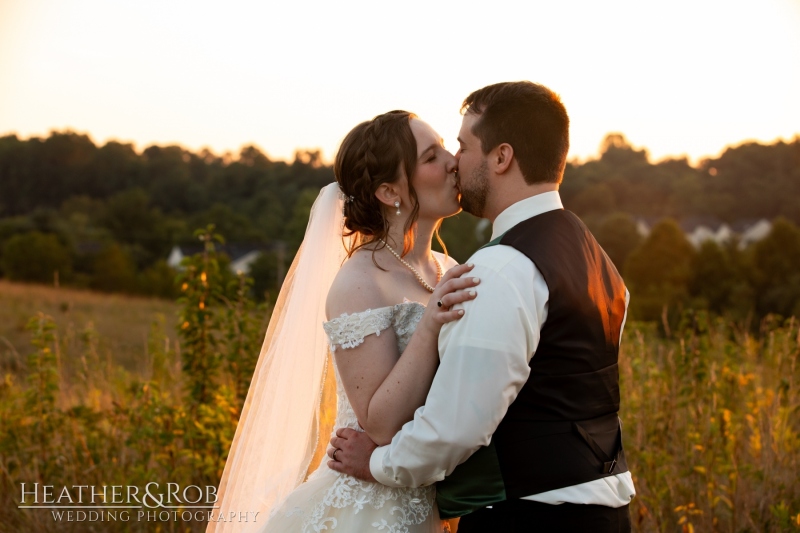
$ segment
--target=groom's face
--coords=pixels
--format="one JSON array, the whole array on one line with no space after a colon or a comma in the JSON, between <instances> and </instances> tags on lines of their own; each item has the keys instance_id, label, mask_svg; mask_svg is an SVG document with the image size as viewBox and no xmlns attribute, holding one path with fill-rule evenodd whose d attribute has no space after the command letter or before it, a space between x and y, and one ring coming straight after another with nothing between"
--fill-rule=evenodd
<instances>
[{"instance_id":1,"label":"groom's face","mask_svg":"<svg viewBox=\"0 0 800 533\"><path fill-rule=\"evenodd\" d=\"M459 186L461 194L461 206L463 210L479 217L483 216L489 188L489 182L487 156L483 154L480 139L472 133L473 126L481 118L473 113L468 112L464 115L458 139L460 147L457 154Z\"/></svg>"}]
</instances>

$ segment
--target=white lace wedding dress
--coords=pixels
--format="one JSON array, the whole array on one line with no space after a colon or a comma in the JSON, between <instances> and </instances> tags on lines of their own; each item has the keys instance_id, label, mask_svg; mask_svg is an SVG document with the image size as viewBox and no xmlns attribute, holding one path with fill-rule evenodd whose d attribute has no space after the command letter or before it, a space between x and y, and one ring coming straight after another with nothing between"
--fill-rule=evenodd
<instances>
[{"instance_id":1,"label":"white lace wedding dress","mask_svg":"<svg viewBox=\"0 0 800 533\"><path fill-rule=\"evenodd\" d=\"M328 531L355 533L374 531L389 533L428 533L448 531L447 523L440 520L435 504L435 490L434 486L415 488L392 488L380 484L362 481L329 469L325 459L301 486L294 490L272 515L262 531L270 533L302 533ZM423 304L408 301L393 306L341 316L323 324L332 350L353 348L361 344L368 335L378 335L390 327L395 331L400 354L405 349L425 309ZM337 370L336 379L338 402L334 432L340 428L349 428L361 431L354 411L347 397Z\"/></svg>"}]
</instances>

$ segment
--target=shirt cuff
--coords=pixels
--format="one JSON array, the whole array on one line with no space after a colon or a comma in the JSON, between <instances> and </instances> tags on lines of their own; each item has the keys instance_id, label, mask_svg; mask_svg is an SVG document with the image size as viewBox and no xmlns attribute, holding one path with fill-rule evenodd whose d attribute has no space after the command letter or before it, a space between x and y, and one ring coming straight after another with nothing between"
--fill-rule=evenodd
<instances>
[{"instance_id":1,"label":"shirt cuff","mask_svg":"<svg viewBox=\"0 0 800 533\"><path fill-rule=\"evenodd\" d=\"M370 458L370 470L372 475L376 480L377 482L390 487L400 487L402 486L390 475L385 472L383 467L384 459L389 450L389 446L387 445L376 448L373 452Z\"/></svg>"}]
</instances>

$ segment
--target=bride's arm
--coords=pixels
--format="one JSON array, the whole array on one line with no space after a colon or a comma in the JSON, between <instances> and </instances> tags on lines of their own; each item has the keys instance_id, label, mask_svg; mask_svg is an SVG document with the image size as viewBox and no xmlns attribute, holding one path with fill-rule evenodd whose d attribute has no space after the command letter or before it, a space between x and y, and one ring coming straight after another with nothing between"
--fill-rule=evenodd
<instances>
[{"instance_id":1,"label":"bride's arm","mask_svg":"<svg viewBox=\"0 0 800 533\"><path fill-rule=\"evenodd\" d=\"M424 403L438 364L438 334L442 324L460 318L458 311L445 310L455 304L474 298L467 289L478 284L470 276L458 278L470 270L472 266L460 265L448 271L431 296L430 301L405 350L398 358L397 340L392 328L384 329L378 334L365 336L363 343L353 348L337 349L334 353L339 374L350 402L361 426L373 441L380 445L389 443L396 432L413 417L414 411ZM347 273L349 279L337 279L328 305L329 317L365 309L382 307L379 289L368 276L355 270ZM440 309L436 303L441 298L446 305Z\"/></svg>"}]
</instances>

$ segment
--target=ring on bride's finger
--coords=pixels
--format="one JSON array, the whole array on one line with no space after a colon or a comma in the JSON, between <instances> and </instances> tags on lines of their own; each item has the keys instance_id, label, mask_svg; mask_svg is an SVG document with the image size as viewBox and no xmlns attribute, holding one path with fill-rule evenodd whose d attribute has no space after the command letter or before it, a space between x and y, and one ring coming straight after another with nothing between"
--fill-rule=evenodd
<instances>
[{"instance_id":1,"label":"ring on bride's finger","mask_svg":"<svg viewBox=\"0 0 800 533\"><path fill-rule=\"evenodd\" d=\"M342 451L338 448L336 448L333 453L332 456L333 460L336 461L337 461L336 457L336 453L339 451Z\"/></svg>"},{"instance_id":2,"label":"ring on bride's finger","mask_svg":"<svg viewBox=\"0 0 800 533\"><path fill-rule=\"evenodd\" d=\"M437 302L437 306L441 308L442 306L443 308L443 304L441 300L438 300Z\"/></svg>"}]
</instances>

